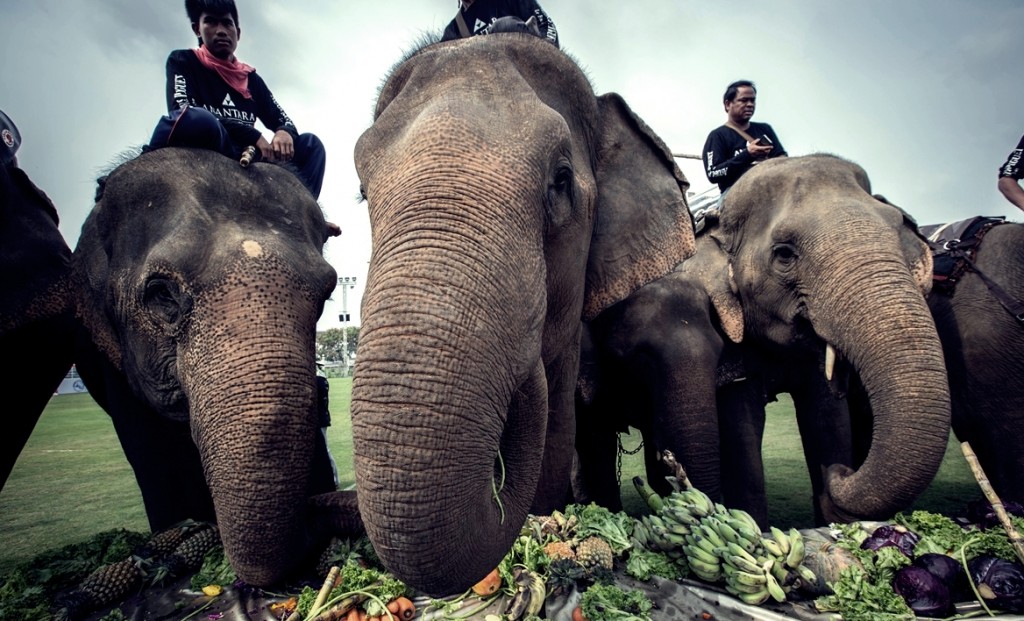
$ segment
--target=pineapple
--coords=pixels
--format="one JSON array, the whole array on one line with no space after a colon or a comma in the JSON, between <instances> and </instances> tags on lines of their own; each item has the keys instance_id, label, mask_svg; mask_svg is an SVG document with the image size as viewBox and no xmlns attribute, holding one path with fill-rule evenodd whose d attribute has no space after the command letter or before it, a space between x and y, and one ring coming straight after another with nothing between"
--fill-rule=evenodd
<instances>
[{"instance_id":1,"label":"pineapple","mask_svg":"<svg viewBox=\"0 0 1024 621\"><path fill-rule=\"evenodd\" d=\"M581 541L576 547L576 559L588 572L600 567L607 570L611 570L613 565L613 553L609 544L598 536L591 536Z\"/></svg>"},{"instance_id":2,"label":"pineapple","mask_svg":"<svg viewBox=\"0 0 1024 621\"><path fill-rule=\"evenodd\" d=\"M552 561L563 559L575 561L576 555L573 551L572 547L566 542L562 541L552 541L544 546L543 550Z\"/></svg>"},{"instance_id":3,"label":"pineapple","mask_svg":"<svg viewBox=\"0 0 1024 621\"><path fill-rule=\"evenodd\" d=\"M156 559L169 554L175 550L186 538L205 525L191 520L186 520L152 535L150 539L136 551L136 555L146 558Z\"/></svg>"},{"instance_id":4,"label":"pineapple","mask_svg":"<svg viewBox=\"0 0 1024 621\"><path fill-rule=\"evenodd\" d=\"M115 563L101 566L86 577L76 589L58 598L58 606L63 609L63 616L70 620L81 619L91 612L121 601L143 580L144 573L139 566L139 559L134 557Z\"/></svg>"},{"instance_id":5,"label":"pineapple","mask_svg":"<svg viewBox=\"0 0 1024 621\"><path fill-rule=\"evenodd\" d=\"M179 545L175 548L174 552L165 558L165 570L171 575L180 576L189 571L194 571L201 567L204 557L211 549L220 544L219 534L215 526L207 523L205 527L195 530Z\"/></svg>"}]
</instances>

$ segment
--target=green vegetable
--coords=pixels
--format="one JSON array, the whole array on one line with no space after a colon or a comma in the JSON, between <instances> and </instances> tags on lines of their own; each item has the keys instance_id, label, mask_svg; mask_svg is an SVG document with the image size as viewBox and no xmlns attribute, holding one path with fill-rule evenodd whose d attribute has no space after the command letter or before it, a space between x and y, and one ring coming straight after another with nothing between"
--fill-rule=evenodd
<instances>
[{"instance_id":1,"label":"green vegetable","mask_svg":"<svg viewBox=\"0 0 1024 621\"><path fill-rule=\"evenodd\" d=\"M575 515L578 520L576 535L581 540L589 536L596 535L609 543L615 555L619 555L631 546L630 538L633 528L633 519L624 512L613 513L609 510L594 503L586 505L572 504L566 507L565 516Z\"/></svg>"},{"instance_id":2,"label":"green vegetable","mask_svg":"<svg viewBox=\"0 0 1024 621\"><path fill-rule=\"evenodd\" d=\"M223 546L217 545L207 553L199 570L190 580L190 585L194 590L199 591L204 587L210 585L217 585L222 587L232 584L237 577L224 552Z\"/></svg>"},{"instance_id":3,"label":"green vegetable","mask_svg":"<svg viewBox=\"0 0 1024 621\"><path fill-rule=\"evenodd\" d=\"M372 596L367 602L365 608L369 617L371 609L379 616L384 612L379 600L385 604L402 595L406 595L407 588L405 584L390 574L373 568L363 567L353 559L340 567L340 583L328 594L326 608L356 592L366 592ZM303 588L297 602L297 611L304 617L308 616L319 590L308 586Z\"/></svg>"},{"instance_id":4,"label":"green vegetable","mask_svg":"<svg viewBox=\"0 0 1024 621\"><path fill-rule=\"evenodd\" d=\"M902 525L922 537L915 548L915 557L928 552L934 553L948 554L960 548L968 537L968 532L950 518L943 515L922 511L914 511L910 514L902 513L895 515L894 522Z\"/></svg>"},{"instance_id":5,"label":"green vegetable","mask_svg":"<svg viewBox=\"0 0 1024 621\"><path fill-rule=\"evenodd\" d=\"M913 619L915 615L901 596L892 589L891 580L879 583L871 579L868 573L856 567L850 567L841 571L838 582L830 585L835 594L815 600L815 607L821 612L839 612L844 621L879 621L885 619Z\"/></svg>"},{"instance_id":6,"label":"green vegetable","mask_svg":"<svg viewBox=\"0 0 1024 621\"><path fill-rule=\"evenodd\" d=\"M647 581L654 575L670 580L676 580L684 577L683 568L663 553L645 549L633 549L627 561L625 570L627 574L643 581Z\"/></svg>"},{"instance_id":7,"label":"green vegetable","mask_svg":"<svg viewBox=\"0 0 1024 621\"><path fill-rule=\"evenodd\" d=\"M615 585L595 584L583 593L580 604L584 617L589 621L650 621L649 612L653 606L651 601L640 591L633 591L627 592Z\"/></svg>"}]
</instances>

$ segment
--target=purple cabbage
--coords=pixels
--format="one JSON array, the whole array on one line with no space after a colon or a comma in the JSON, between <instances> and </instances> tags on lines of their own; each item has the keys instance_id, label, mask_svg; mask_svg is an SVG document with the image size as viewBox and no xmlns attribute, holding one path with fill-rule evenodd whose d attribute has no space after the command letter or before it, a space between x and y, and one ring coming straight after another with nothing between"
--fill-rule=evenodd
<instances>
[{"instance_id":1,"label":"purple cabbage","mask_svg":"<svg viewBox=\"0 0 1024 621\"><path fill-rule=\"evenodd\" d=\"M945 554L935 553L925 553L914 559L912 565L923 568L936 577L948 587L952 598L956 601L966 599L970 590L967 584L965 571L959 560ZM973 600L973 595L968 598Z\"/></svg>"},{"instance_id":2,"label":"purple cabbage","mask_svg":"<svg viewBox=\"0 0 1024 621\"><path fill-rule=\"evenodd\" d=\"M871 535L862 542L861 548L878 552L881 548L889 546L897 547L901 552L909 558L913 558L913 551L921 537L902 526L884 525L875 530Z\"/></svg>"},{"instance_id":3,"label":"purple cabbage","mask_svg":"<svg viewBox=\"0 0 1024 621\"><path fill-rule=\"evenodd\" d=\"M937 577L922 567L911 565L900 569L894 577L893 590L903 598L916 615L940 618L953 615L955 611L950 590L946 584Z\"/></svg>"},{"instance_id":4,"label":"purple cabbage","mask_svg":"<svg viewBox=\"0 0 1024 621\"><path fill-rule=\"evenodd\" d=\"M1024 612L1024 567L1018 562L1013 562L989 555L983 555L968 561L968 568L970 575L983 599L988 606L1011 612Z\"/></svg>"}]
</instances>

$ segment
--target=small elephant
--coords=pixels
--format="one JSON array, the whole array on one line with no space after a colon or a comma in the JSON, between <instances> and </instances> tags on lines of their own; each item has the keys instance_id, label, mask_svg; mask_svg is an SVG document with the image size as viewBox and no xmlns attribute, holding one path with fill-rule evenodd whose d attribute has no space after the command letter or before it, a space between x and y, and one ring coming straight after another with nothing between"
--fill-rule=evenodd
<instances>
[{"instance_id":1,"label":"small elephant","mask_svg":"<svg viewBox=\"0 0 1024 621\"><path fill-rule=\"evenodd\" d=\"M354 156L371 217L373 248L362 306L360 349L352 387L354 459L359 505L368 534L385 565L409 585L436 596L464 590L496 567L517 536L529 510L541 515L570 502L575 424L573 400L583 319L588 319L667 271L693 251L693 227L685 196L687 183L663 141L615 94L596 95L581 69L556 47L537 37L483 36L421 47L389 75L377 102L373 125L359 138Z\"/></svg>"},{"instance_id":2,"label":"small elephant","mask_svg":"<svg viewBox=\"0 0 1024 621\"><path fill-rule=\"evenodd\" d=\"M977 269L967 268L950 294L936 289L927 298L944 350L952 402L952 428L958 440L969 442L992 485L1002 499L1024 502L1024 321L1005 308L995 293L982 278L982 274L1007 296L1021 302L1024 298L1024 224L1008 222L991 227L984 236L972 261Z\"/></svg>"},{"instance_id":3,"label":"small elephant","mask_svg":"<svg viewBox=\"0 0 1024 621\"><path fill-rule=\"evenodd\" d=\"M183 519L216 520L226 552L239 577L254 585L272 585L283 578L335 529L358 531L358 515L352 494L336 493L326 447L317 423L314 344L316 321L336 283L336 273L321 254L328 230L321 209L296 176L281 166L259 163L246 168L218 153L200 149L166 148L145 153L121 165L101 181L95 205L84 224L72 261L77 307L83 323L76 360L82 378L95 400L109 415L139 484L152 530L157 531ZM352 522L318 525L318 516L350 516Z\"/></svg>"},{"instance_id":4,"label":"small elephant","mask_svg":"<svg viewBox=\"0 0 1024 621\"><path fill-rule=\"evenodd\" d=\"M14 162L0 162L0 392L7 396L3 417L6 442L0 461L0 489L2 489L43 410L72 364L75 327L74 312L69 289L71 251L58 229L58 214L51 201Z\"/></svg>"},{"instance_id":5,"label":"small elephant","mask_svg":"<svg viewBox=\"0 0 1024 621\"><path fill-rule=\"evenodd\" d=\"M930 483L942 460L949 432L949 398L940 344L923 296L931 285L931 255L912 221L903 212L871 195L867 175L859 166L831 155L813 155L765 161L746 174L726 197L719 223L710 223L698 239L696 256L593 322L596 349L644 378L642 406L625 417L647 422L653 449L679 445L682 465L713 492L719 480L726 502L752 512L762 524L766 521L761 454L765 399L781 391L793 394L820 522L887 518L910 503ZM849 379L859 377L867 386L876 415L870 451L855 472L852 467L852 424L844 397ZM718 430L718 442L686 438L691 433L703 439ZM588 489L608 487L607 478L599 478ZM607 394L623 390L612 384ZM611 372L609 378L632 376Z\"/></svg>"}]
</instances>

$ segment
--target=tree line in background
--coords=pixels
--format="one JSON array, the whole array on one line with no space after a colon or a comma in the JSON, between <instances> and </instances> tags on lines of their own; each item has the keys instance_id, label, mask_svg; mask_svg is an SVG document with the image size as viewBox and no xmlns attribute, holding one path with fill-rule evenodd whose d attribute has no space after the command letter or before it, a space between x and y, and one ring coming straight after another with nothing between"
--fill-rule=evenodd
<instances>
[{"instance_id":1,"label":"tree line in background","mask_svg":"<svg viewBox=\"0 0 1024 621\"><path fill-rule=\"evenodd\" d=\"M334 328L316 333L316 355L318 361L341 362L346 366L354 362L357 347L360 327Z\"/></svg>"}]
</instances>

